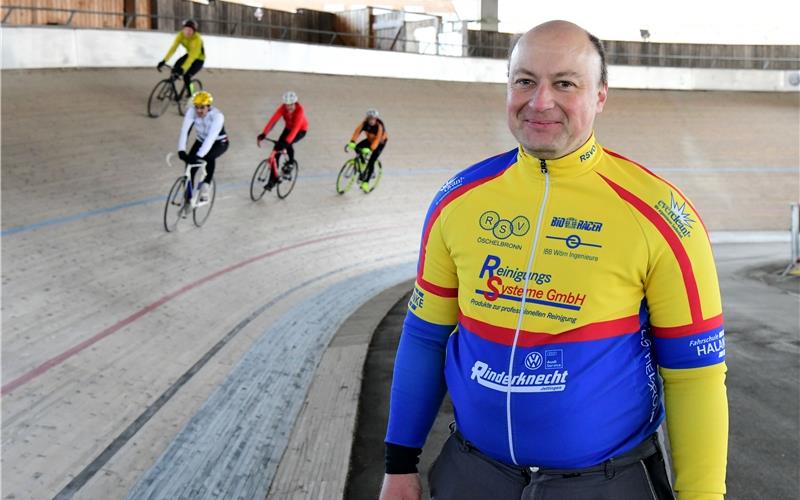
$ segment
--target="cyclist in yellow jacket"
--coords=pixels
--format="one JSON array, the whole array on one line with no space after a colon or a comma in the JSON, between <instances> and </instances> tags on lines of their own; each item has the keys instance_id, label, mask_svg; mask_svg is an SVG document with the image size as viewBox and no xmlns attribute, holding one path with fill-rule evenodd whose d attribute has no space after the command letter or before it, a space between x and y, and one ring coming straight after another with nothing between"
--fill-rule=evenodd
<instances>
[{"instance_id":1,"label":"cyclist in yellow jacket","mask_svg":"<svg viewBox=\"0 0 800 500\"><path fill-rule=\"evenodd\" d=\"M183 75L185 93L185 97L189 97L194 94L195 89L192 88L191 79L200 71L204 64L205 56L203 41L200 35L197 31L197 22L191 19L184 21L181 31L177 33L172 45L166 54L163 60L158 63L157 68L160 71L175 52L179 45L182 45L187 52L176 61L173 67L173 73L179 76Z\"/></svg>"}]
</instances>

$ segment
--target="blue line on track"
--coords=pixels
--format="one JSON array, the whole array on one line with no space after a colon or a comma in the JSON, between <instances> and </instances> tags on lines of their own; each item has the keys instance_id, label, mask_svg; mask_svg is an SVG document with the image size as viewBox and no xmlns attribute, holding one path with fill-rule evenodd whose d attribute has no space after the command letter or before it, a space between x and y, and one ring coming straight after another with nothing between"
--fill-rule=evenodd
<instances>
[{"instance_id":1,"label":"blue line on track","mask_svg":"<svg viewBox=\"0 0 800 500\"><path fill-rule=\"evenodd\" d=\"M103 208L95 209L66 216L47 219L36 223L16 226L0 231L0 238L36 230L51 226L73 222L100 215L106 214L129 208L163 202L165 196L154 196ZM799 168L793 167L667 167L651 169L656 173L691 173L696 174L719 173L797 173ZM428 168L424 169L415 169L393 170L389 176L406 177L410 176L443 173L455 174L459 169L441 168ZM219 186L221 191L247 186L249 182L242 181L223 184ZM336 177L334 172L333 173L319 174L303 175L307 179L328 179Z\"/></svg>"}]
</instances>

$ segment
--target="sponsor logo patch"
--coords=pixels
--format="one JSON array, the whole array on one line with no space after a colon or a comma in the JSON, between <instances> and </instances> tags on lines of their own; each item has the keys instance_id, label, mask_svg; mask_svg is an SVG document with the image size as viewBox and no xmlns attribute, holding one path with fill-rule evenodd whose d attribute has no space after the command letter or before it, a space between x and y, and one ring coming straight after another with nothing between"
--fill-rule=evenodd
<instances>
[{"instance_id":1,"label":"sponsor logo patch","mask_svg":"<svg viewBox=\"0 0 800 500\"><path fill-rule=\"evenodd\" d=\"M551 227L571 229L592 232L602 232L603 223L597 221L585 220L572 217L566 217L554 216L551 220Z\"/></svg>"},{"instance_id":2,"label":"sponsor logo patch","mask_svg":"<svg viewBox=\"0 0 800 500\"><path fill-rule=\"evenodd\" d=\"M412 295L409 301L409 307L411 310L415 310L423 308L424 302L424 293L417 287L415 287L412 293Z\"/></svg>"},{"instance_id":3,"label":"sponsor logo patch","mask_svg":"<svg viewBox=\"0 0 800 500\"><path fill-rule=\"evenodd\" d=\"M588 243L583 241L580 236L576 234L573 234L566 237L562 237L554 236L547 235L546 238L555 240L559 240L564 241L567 248L571 249L575 249L582 246L601 248L603 247L598 244Z\"/></svg>"},{"instance_id":4,"label":"sponsor logo patch","mask_svg":"<svg viewBox=\"0 0 800 500\"><path fill-rule=\"evenodd\" d=\"M527 373L520 373L510 376L503 371L498 372L481 360L475 362L471 370L470 379L485 387L499 392L526 393L553 392L560 392L565 390L567 385L568 370L557 370L546 373L533 374Z\"/></svg>"},{"instance_id":5,"label":"sponsor logo patch","mask_svg":"<svg viewBox=\"0 0 800 500\"><path fill-rule=\"evenodd\" d=\"M686 202L679 203L675 198L674 193L670 192L670 199L669 203L663 200L659 200L654 207L657 212L665 219L680 238L690 237L693 227L696 222L693 218L693 215L689 210Z\"/></svg>"},{"instance_id":6,"label":"sponsor logo patch","mask_svg":"<svg viewBox=\"0 0 800 500\"><path fill-rule=\"evenodd\" d=\"M489 231L496 238L500 240L506 239L511 236L524 236L530 229L530 220L524 216L519 215L510 219L503 219L497 211L489 210L480 215L479 222L479 226L486 231Z\"/></svg>"}]
</instances>

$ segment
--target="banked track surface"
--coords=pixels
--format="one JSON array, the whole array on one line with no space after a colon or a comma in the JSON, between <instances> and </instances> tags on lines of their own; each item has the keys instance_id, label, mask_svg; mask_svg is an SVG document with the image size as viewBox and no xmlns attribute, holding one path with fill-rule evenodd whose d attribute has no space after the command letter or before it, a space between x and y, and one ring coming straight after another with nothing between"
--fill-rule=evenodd
<instances>
[{"instance_id":1,"label":"banked track surface","mask_svg":"<svg viewBox=\"0 0 800 500\"><path fill-rule=\"evenodd\" d=\"M145 117L145 98L160 75L152 70L52 70L4 72L2 82L2 259L3 495L19 498L53 498L198 361L246 318L251 318L76 492L76 498L120 498L146 472L254 345L298 307L322 297L326 290L350 290L355 300L365 300L359 290L389 286L399 268L412 273L423 215L436 189L455 171L514 145L504 123L504 86L241 71L203 71L200 76L225 114L232 145L217 167L218 197L208 224L198 231L185 223L177 234L165 234L160 222L164 195L179 172L166 168L162 158L174 148L180 119L172 109L156 121ZM688 193L711 230L784 229L786 206L797 193L797 96L751 93L613 91L598 127L600 143L657 171ZM271 194L257 204L249 200L246 187L253 169L266 152L255 149L255 137L287 88L297 91L309 114L312 129L297 149L302 171L295 193L281 203ZM340 151L365 109L377 106L386 120L391 139L384 155L385 177L375 194L337 196L332 188L337 170L347 156ZM304 345L288 336L275 350ZM331 323L351 309L338 307ZM302 389L293 395L302 402Z\"/></svg>"}]
</instances>

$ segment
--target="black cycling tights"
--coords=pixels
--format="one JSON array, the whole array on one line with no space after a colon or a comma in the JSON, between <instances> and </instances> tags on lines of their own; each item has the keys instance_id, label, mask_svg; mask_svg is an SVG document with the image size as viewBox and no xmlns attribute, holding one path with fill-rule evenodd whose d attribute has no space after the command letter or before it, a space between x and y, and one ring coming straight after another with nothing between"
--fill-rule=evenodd
<instances>
[{"instance_id":1,"label":"black cycling tights","mask_svg":"<svg viewBox=\"0 0 800 500\"><path fill-rule=\"evenodd\" d=\"M368 161L366 170L363 174L363 177L359 180L362 182L369 181L373 171L376 160L378 159L388 140L379 144L375 151L372 152ZM356 149L359 150L365 147L369 147L371 142L370 140L364 139L356 145Z\"/></svg>"},{"instance_id":2,"label":"black cycling tights","mask_svg":"<svg viewBox=\"0 0 800 500\"><path fill-rule=\"evenodd\" d=\"M190 84L191 80L202 68L205 62L201 60L195 60L188 69L183 75L183 79L186 92L190 97L191 95ZM172 68L178 68L182 66L188 56L186 53L185 55L178 59ZM194 89L195 91L199 91L201 89Z\"/></svg>"},{"instance_id":3,"label":"black cycling tights","mask_svg":"<svg viewBox=\"0 0 800 500\"><path fill-rule=\"evenodd\" d=\"M216 141L210 150L202 159L206 161L206 175L203 182L210 183L213 178L215 167L215 159L225 153L229 146L229 141L226 139ZM202 144L198 139L193 145L190 151L189 155L196 155ZM191 173L193 181L195 173L199 167L193 168Z\"/></svg>"}]
</instances>

